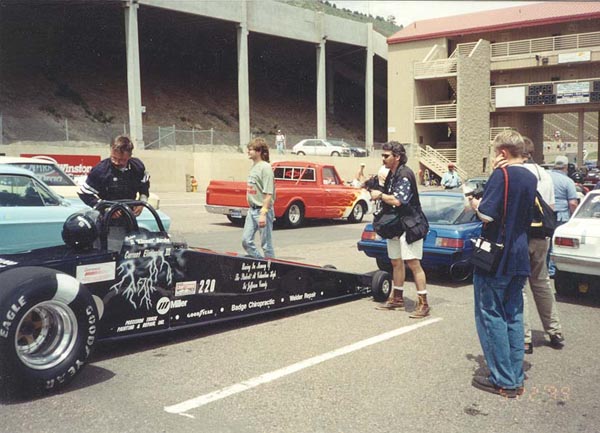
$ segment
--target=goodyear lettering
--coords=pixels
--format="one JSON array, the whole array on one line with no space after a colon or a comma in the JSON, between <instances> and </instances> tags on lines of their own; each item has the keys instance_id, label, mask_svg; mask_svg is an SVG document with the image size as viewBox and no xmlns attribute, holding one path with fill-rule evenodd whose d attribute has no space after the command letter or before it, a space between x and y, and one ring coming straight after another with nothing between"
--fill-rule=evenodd
<instances>
[{"instance_id":1,"label":"goodyear lettering","mask_svg":"<svg viewBox=\"0 0 600 433\"><path fill-rule=\"evenodd\" d=\"M67 368L66 372L46 381L45 386L47 390L54 388L55 385L64 383L65 379L73 377L82 369L85 364L85 360L89 357L93 345L95 341L95 336L97 329L95 324L96 320L93 307L89 306L85 310L87 317L87 321L90 326L88 328L88 335L86 339L86 343L84 349L85 353L83 359L76 358L73 364Z\"/></svg>"},{"instance_id":2,"label":"goodyear lettering","mask_svg":"<svg viewBox=\"0 0 600 433\"><path fill-rule=\"evenodd\" d=\"M12 304L10 308L7 312L5 318L2 322L0 329L0 337L8 338L8 333L14 319L15 319L16 315L26 303L26 300L24 296L20 296L16 303Z\"/></svg>"},{"instance_id":3,"label":"goodyear lettering","mask_svg":"<svg viewBox=\"0 0 600 433\"><path fill-rule=\"evenodd\" d=\"M201 310L194 312L189 313L187 314L187 318L200 318L207 315L211 315L213 314L213 310L211 309L201 309Z\"/></svg>"}]
</instances>

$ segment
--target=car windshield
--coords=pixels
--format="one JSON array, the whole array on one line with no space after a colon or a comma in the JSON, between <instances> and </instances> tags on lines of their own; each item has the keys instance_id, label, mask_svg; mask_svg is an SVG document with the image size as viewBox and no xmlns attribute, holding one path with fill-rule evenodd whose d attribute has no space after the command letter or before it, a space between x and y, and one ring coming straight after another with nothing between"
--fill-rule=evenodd
<instances>
[{"instance_id":1,"label":"car windshield","mask_svg":"<svg viewBox=\"0 0 600 433\"><path fill-rule=\"evenodd\" d=\"M75 182L57 167L52 164L46 164L31 162L25 162L23 163L16 163L12 164L23 168L32 171L36 176L38 178L51 187L56 186L76 186Z\"/></svg>"},{"instance_id":2,"label":"car windshield","mask_svg":"<svg viewBox=\"0 0 600 433\"><path fill-rule=\"evenodd\" d=\"M469 207L465 206L465 202L463 196L453 195L421 195L420 199L423 211L427 217L430 224L453 225L466 223L476 221L477 218L473 210Z\"/></svg>"},{"instance_id":3,"label":"car windshield","mask_svg":"<svg viewBox=\"0 0 600 433\"><path fill-rule=\"evenodd\" d=\"M585 199L574 216L574 218L600 218L600 194L589 194Z\"/></svg>"}]
</instances>

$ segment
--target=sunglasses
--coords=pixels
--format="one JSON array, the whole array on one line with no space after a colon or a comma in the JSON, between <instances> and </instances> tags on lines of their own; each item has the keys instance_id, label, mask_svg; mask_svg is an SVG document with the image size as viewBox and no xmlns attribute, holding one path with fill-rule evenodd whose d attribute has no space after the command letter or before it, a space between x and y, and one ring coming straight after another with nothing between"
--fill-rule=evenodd
<instances>
[{"instance_id":1,"label":"sunglasses","mask_svg":"<svg viewBox=\"0 0 600 433\"><path fill-rule=\"evenodd\" d=\"M383 154L381 155L383 159L386 159L390 157L391 156L393 155L391 154Z\"/></svg>"}]
</instances>

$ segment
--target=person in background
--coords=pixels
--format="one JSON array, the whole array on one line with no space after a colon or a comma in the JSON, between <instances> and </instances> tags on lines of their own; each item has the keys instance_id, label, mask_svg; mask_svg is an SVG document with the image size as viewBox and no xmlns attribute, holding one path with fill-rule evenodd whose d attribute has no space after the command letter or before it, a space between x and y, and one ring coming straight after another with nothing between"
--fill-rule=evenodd
<instances>
[{"instance_id":1,"label":"person in background","mask_svg":"<svg viewBox=\"0 0 600 433\"><path fill-rule=\"evenodd\" d=\"M110 157L103 160L93 167L85 181L80 184L78 194L82 201L92 208L101 200L137 199L146 202L148 198L150 185L149 181L150 177L142 161L132 156L134 146L129 137L120 134L110 143ZM133 208L134 215L139 216L144 206L137 206ZM117 218L121 215L119 210L113 216Z\"/></svg>"},{"instance_id":2,"label":"person in background","mask_svg":"<svg viewBox=\"0 0 600 433\"><path fill-rule=\"evenodd\" d=\"M455 188L461 185L460 177L456 171L456 167L454 163L450 162L448 165L448 170L443 176L441 181L441 185L446 189L450 189Z\"/></svg>"},{"instance_id":3,"label":"person in background","mask_svg":"<svg viewBox=\"0 0 600 433\"><path fill-rule=\"evenodd\" d=\"M244 226L242 238L242 245L248 255L257 258L274 258L274 253L272 241L272 233L274 217L275 189L274 175L270 163L269 148L264 138L255 138L247 146L249 159L254 162L248 177L246 195L249 207ZM255 244L254 238L257 232L260 232L261 245L264 255L260 253Z\"/></svg>"},{"instance_id":4,"label":"person in background","mask_svg":"<svg viewBox=\"0 0 600 433\"><path fill-rule=\"evenodd\" d=\"M280 129L277 132L275 139L276 143L276 146L278 154L284 154L285 152L286 142L286 138L285 136Z\"/></svg>"},{"instance_id":5,"label":"person in background","mask_svg":"<svg viewBox=\"0 0 600 433\"><path fill-rule=\"evenodd\" d=\"M560 155L556 157L553 169L550 172L554 186L555 198L555 209L557 216L557 221L558 225L562 225L568 221L578 205L578 197L574 181L568 177L568 157ZM550 257L552 246L550 246L548 256L548 271L551 278L555 276L556 269Z\"/></svg>"},{"instance_id":6,"label":"person in background","mask_svg":"<svg viewBox=\"0 0 600 433\"><path fill-rule=\"evenodd\" d=\"M365 163L361 163L359 169L356 174L355 177L352 182L351 185L357 187L361 187L367 179L367 178L364 172L365 167Z\"/></svg>"},{"instance_id":7,"label":"person in background","mask_svg":"<svg viewBox=\"0 0 600 433\"><path fill-rule=\"evenodd\" d=\"M555 348L561 348L564 342L558 309L548 273L547 263L546 259L550 245L551 238L535 238L530 235L528 244L531 274L528 280L529 286L535 302L536 308L545 331L549 336L551 346ZM531 171L537 178L537 190L544 201L554 209L555 203L554 185L550 173L531 159L534 146L529 138L524 137L525 147L525 160L524 167ZM527 291L525 286L523 291L524 309L524 334L525 354L533 354L533 345Z\"/></svg>"},{"instance_id":8,"label":"person in background","mask_svg":"<svg viewBox=\"0 0 600 433\"><path fill-rule=\"evenodd\" d=\"M473 277L475 321L477 331L490 376L473 376L472 385L481 390L511 398L523 393L524 379L523 361L524 357L523 300L522 290L530 273L527 232L531 224L537 180L533 174L523 166L524 140L517 131L504 131L495 138L493 144L497 160L504 159L506 163L507 180L502 169L493 170L481 199L469 197L470 204L484 224L481 236L494 242L500 242L504 245L497 271L488 272L476 266ZM504 213L506 203L506 219Z\"/></svg>"},{"instance_id":9,"label":"person in background","mask_svg":"<svg viewBox=\"0 0 600 433\"><path fill-rule=\"evenodd\" d=\"M393 286L388 300L376 308L384 310L396 310L405 308L403 295L405 278L405 263L411 270L416 287L418 300L416 309L410 314L409 318L419 319L429 316L430 310L427 299L426 276L420 262L422 258L424 240L421 239L409 244L406 240L406 234L387 240L387 251L393 267ZM371 190L371 196L373 200L378 200L394 208L408 206L415 208L421 208L415 175L406 164L408 160L404 146L399 143L393 141L382 144L382 157L388 172L383 190Z\"/></svg>"}]
</instances>

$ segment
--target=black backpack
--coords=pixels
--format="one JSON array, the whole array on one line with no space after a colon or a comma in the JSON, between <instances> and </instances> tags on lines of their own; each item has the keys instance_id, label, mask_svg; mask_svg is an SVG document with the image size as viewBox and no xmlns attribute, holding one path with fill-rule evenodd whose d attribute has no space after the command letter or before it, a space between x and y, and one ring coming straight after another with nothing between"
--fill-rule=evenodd
<instances>
[{"instance_id":1,"label":"black backpack","mask_svg":"<svg viewBox=\"0 0 600 433\"><path fill-rule=\"evenodd\" d=\"M556 213L544 200L538 191L536 191L536 195L534 200L533 215L533 219L529 231L529 236L532 238L542 239L548 237L552 237L557 226L558 226L557 221Z\"/></svg>"}]
</instances>

